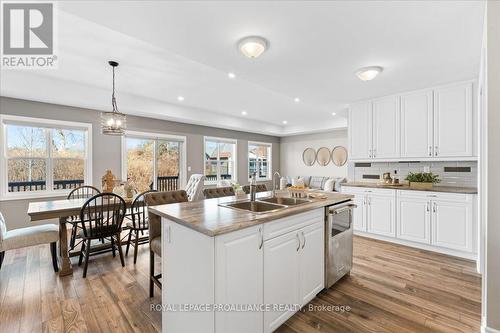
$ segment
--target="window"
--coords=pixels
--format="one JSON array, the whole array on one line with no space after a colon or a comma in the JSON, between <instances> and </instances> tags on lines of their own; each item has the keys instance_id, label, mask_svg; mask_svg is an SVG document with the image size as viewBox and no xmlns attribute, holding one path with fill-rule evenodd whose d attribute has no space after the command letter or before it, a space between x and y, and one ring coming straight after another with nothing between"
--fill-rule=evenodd
<instances>
[{"instance_id":1,"label":"window","mask_svg":"<svg viewBox=\"0 0 500 333\"><path fill-rule=\"evenodd\" d=\"M9 198L36 196L46 196L63 194L74 188L91 181L90 140L91 124L67 122L12 116L1 116L2 135L5 139L2 148L2 178L2 197Z\"/></svg>"},{"instance_id":2,"label":"window","mask_svg":"<svg viewBox=\"0 0 500 333\"><path fill-rule=\"evenodd\" d=\"M142 192L147 190L154 189L161 191L170 191L179 189L183 181L182 173L183 157L184 137L134 132L128 131L123 139L123 149L122 178L132 182L138 192Z\"/></svg>"},{"instance_id":3,"label":"window","mask_svg":"<svg viewBox=\"0 0 500 333\"><path fill-rule=\"evenodd\" d=\"M236 144L237 146L236 140L212 138L205 138L205 174L207 183L217 183L223 180L232 181L236 181Z\"/></svg>"},{"instance_id":4,"label":"window","mask_svg":"<svg viewBox=\"0 0 500 333\"><path fill-rule=\"evenodd\" d=\"M257 175L257 180L271 180L271 160L272 144L267 143L249 142L248 147L248 157L249 179L255 171Z\"/></svg>"}]
</instances>

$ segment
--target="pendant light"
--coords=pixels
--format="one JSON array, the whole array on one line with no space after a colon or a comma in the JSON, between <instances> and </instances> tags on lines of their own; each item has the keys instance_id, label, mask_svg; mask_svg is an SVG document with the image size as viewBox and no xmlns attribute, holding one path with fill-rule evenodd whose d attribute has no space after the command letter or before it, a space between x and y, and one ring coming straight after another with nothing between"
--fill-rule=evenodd
<instances>
[{"instance_id":1,"label":"pendant light","mask_svg":"<svg viewBox=\"0 0 500 333\"><path fill-rule=\"evenodd\" d=\"M101 126L102 134L107 135L122 136L125 134L126 124L126 115L118 111L115 95L115 68L119 65L118 62L112 61L108 61L109 65L112 66L112 76L113 80L112 91L112 112L101 112Z\"/></svg>"}]
</instances>

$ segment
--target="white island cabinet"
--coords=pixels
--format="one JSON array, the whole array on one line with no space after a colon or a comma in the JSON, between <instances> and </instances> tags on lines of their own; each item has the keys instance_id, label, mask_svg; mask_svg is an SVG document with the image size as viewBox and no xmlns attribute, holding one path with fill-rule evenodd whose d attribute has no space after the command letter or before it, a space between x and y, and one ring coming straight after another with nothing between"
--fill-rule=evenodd
<instances>
[{"instance_id":1,"label":"white island cabinet","mask_svg":"<svg viewBox=\"0 0 500 333\"><path fill-rule=\"evenodd\" d=\"M165 218L162 218L163 245L162 260L162 275L164 279L162 294L162 303L167 311L163 312L162 331L168 333L186 332L249 333L272 332L324 288L324 225L325 209L321 207L316 209L246 228L215 236L209 236ZM216 305L216 309L193 309L193 311L177 311L179 306L187 304L193 306ZM258 306L257 310L241 311L245 306ZM272 311L263 311L265 305ZM273 306L286 306L284 310Z\"/></svg>"}]
</instances>

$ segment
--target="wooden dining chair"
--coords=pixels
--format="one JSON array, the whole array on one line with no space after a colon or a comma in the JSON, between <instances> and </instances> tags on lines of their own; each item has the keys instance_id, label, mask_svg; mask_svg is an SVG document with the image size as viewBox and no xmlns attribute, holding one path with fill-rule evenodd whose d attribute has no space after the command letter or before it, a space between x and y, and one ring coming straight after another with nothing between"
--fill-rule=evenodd
<instances>
[{"instance_id":1,"label":"wooden dining chair","mask_svg":"<svg viewBox=\"0 0 500 333\"><path fill-rule=\"evenodd\" d=\"M162 284L160 280L162 275L160 274L155 275L154 270L154 259L155 254L161 257L161 219L158 215L149 213L148 211L149 232L150 254L150 280L149 278L150 297L154 297L154 284L160 289L162 288ZM154 206L173 203L188 202L188 196L186 191L182 190L176 191L160 192L148 193L145 195L145 199L147 206Z\"/></svg>"},{"instance_id":2,"label":"wooden dining chair","mask_svg":"<svg viewBox=\"0 0 500 333\"><path fill-rule=\"evenodd\" d=\"M148 230L149 226L148 222L149 222L146 202L145 199L145 195L149 193L156 192L155 190L150 190L138 194L132 203L130 210L130 220L126 222L126 226L129 228L128 239L126 249L125 256L128 256L129 249L133 239L134 245L134 265L137 261L138 246L141 244L149 243L149 236L144 237L144 231ZM139 235L140 233L142 237Z\"/></svg>"},{"instance_id":3,"label":"wooden dining chair","mask_svg":"<svg viewBox=\"0 0 500 333\"><path fill-rule=\"evenodd\" d=\"M228 196L234 196L235 194L233 187L229 186L228 187L224 187L210 188L204 189L203 192L205 199L216 198Z\"/></svg>"},{"instance_id":4,"label":"wooden dining chair","mask_svg":"<svg viewBox=\"0 0 500 333\"><path fill-rule=\"evenodd\" d=\"M86 278L88 263L90 255L104 253L99 249L93 252L91 246L91 240L109 239L111 243L111 247L114 258L116 255L116 250L118 250L122 266L125 266L121 245L120 233L123 221L126 211L126 203L121 197L113 193L102 193L89 198L82 207L80 212L81 230L78 235L82 238L82 246L78 265L82 265L82 260L85 258L83 277Z\"/></svg>"},{"instance_id":5,"label":"wooden dining chair","mask_svg":"<svg viewBox=\"0 0 500 333\"><path fill-rule=\"evenodd\" d=\"M88 185L84 185L78 187L74 189L68 194L67 199L87 199L101 193L98 189L92 186ZM80 220L80 216L72 216L67 218L66 222L72 225L72 228L70 240L70 246L69 250L73 250L79 243L76 243L76 239L78 235L78 231L80 230L81 221Z\"/></svg>"}]
</instances>

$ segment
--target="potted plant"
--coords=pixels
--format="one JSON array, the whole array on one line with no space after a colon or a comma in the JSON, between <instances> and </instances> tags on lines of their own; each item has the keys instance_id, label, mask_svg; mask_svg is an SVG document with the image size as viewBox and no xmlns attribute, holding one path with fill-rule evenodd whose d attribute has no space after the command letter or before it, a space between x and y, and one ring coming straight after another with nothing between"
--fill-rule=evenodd
<instances>
[{"instance_id":1,"label":"potted plant","mask_svg":"<svg viewBox=\"0 0 500 333\"><path fill-rule=\"evenodd\" d=\"M414 173L410 172L405 179L409 182L411 188L427 189L432 188L433 184L441 182L437 175L435 175L431 172L425 173Z\"/></svg>"}]
</instances>

